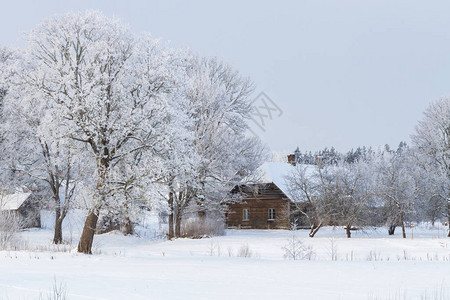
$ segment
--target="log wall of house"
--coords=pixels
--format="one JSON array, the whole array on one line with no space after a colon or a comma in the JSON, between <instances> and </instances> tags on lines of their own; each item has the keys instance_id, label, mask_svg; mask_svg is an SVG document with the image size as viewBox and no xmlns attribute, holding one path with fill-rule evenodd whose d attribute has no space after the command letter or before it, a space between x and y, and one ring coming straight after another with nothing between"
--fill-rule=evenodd
<instances>
[{"instance_id":1,"label":"log wall of house","mask_svg":"<svg viewBox=\"0 0 450 300\"><path fill-rule=\"evenodd\" d=\"M34 196L30 196L19 208L17 211L19 216L20 222L22 228L30 228L34 227L41 228L40 207L39 202Z\"/></svg>"},{"instance_id":2,"label":"log wall of house","mask_svg":"<svg viewBox=\"0 0 450 300\"><path fill-rule=\"evenodd\" d=\"M229 207L227 215L227 223L229 228L252 229L289 229L290 225L290 201L282 191L274 184L253 185L243 192L243 198L241 202L229 204ZM249 220L243 220L243 209L249 209ZM275 209L275 219L270 221L269 217L269 209Z\"/></svg>"}]
</instances>

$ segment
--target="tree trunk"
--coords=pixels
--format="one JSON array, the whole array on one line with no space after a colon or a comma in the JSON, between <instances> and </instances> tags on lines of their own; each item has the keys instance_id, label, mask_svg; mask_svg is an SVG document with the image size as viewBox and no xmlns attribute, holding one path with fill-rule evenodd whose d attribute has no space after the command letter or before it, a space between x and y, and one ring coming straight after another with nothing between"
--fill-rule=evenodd
<instances>
[{"instance_id":1,"label":"tree trunk","mask_svg":"<svg viewBox=\"0 0 450 300\"><path fill-rule=\"evenodd\" d=\"M181 238L181 228L182 216L184 212L185 205L187 205L187 197L185 200L185 203L181 205L179 204L177 204L177 209L175 217L175 237L179 238L180 236ZM179 192L178 197L178 198L181 203L181 198L182 200L184 196L188 197L187 192L185 196L183 193L184 192Z\"/></svg>"},{"instance_id":2,"label":"tree trunk","mask_svg":"<svg viewBox=\"0 0 450 300\"><path fill-rule=\"evenodd\" d=\"M309 237L313 238L318 231L322 226L322 224L317 225L319 226L312 226L311 230L309 234Z\"/></svg>"},{"instance_id":3,"label":"tree trunk","mask_svg":"<svg viewBox=\"0 0 450 300\"><path fill-rule=\"evenodd\" d=\"M130 220L129 213L129 206L128 204L130 200L129 201L128 194L125 199L124 208L124 213L123 220L119 221L121 222L120 227L121 232L125 235L132 235L134 232L134 227L132 221Z\"/></svg>"},{"instance_id":4,"label":"tree trunk","mask_svg":"<svg viewBox=\"0 0 450 300\"><path fill-rule=\"evenodd\" d=\"M175 235L177 238L181 237L181 215L179 211L176 216L175 222L176 220L175 229Z\"/></svg>"},{"instance_id":5,"label":"tree trunk","mask_svg":"<svg viewBox=\"0 0 450 300\"><path fill-rule=\"evenodd\" d=\"M78 245L78 252L84 253L87 254L92 254L92 248L93 240L97 223L98 219L98 215L94 211L90 211L86 219L82 234Z\"/></svg>"},{"instance_id":6,"label":"tree trunk","mask_svg":"<svg viewBox=\"0 0 450 300\"><path fill-rule=\"evenodd\" d=\"M448 233L447 237L450 237L450 216L449 214L448 221Z\"/></svg>"},{"instance_id":7,"label":"tree trunk","mask_svg":"<svg viewBox=\"0 0 450 300\"><path fill-rule=\"evenodd\" d=\"M99 215L99 211L100 207L106 203L106 197L107 193L105 190L107 183L107 174L109 170L110 162L110 153L108 147L108 140L103 136L100 142L102 146L100 151L96 148L98 147L93 145L92 140L90 142L91 146L96 154L102 154L98 157L97 164L98 182L97 181L96 191L99 198L94 200L97 202L95 208L91 209L86 219L82 234L78 246L78 252L88 254L92 254L92 246L96 228Z\"/></svg>"},{"instance_id":8,"label":"tree trunk","mask_svg":"<svg viewBox=\"0 0 450 300\"><path fill-rule=\"evenodd\" d=\"M447 207L448 223L448 233L447 237L450 237L450 199L447 199Z\"/></svg>"},{"instance_id":9,"label":"tree trunk","mask_svg":"<svg viewBox=\"0 0 450 300\"><path fill-rule=\"evenodd\" d=\"M197 214L198 214L198 217L201 223L202 220L203 222L206 216L206 212L203 210L199 210Z\"/></svg>"},{"instance_id":10,"label":"tree trunk","mask_svg":"<svg viewBox=\"0 0 450 300\"><path fill-rule=\"evenodd\" d=\"M58 206L55 210L55 221L54 234L53 243L56 244L61 244L62 242L62 223L61 212L59 207Z\"/></svg>"},{"instance_id":11,"label":"tree trunk","mask_svg":"<svg viewBox=\"0 0 450 300\"><path fill-rule=\"evenodd\" d=\"M169 230L168 237L169 239L173 239L174 237L174 222L173 203L173 192L170 192L169 195L168 206L169 204L169 213L168 220Z\"/></svg>"},{"instance_id":12,"label":"tree trunk","mask_svg":"<svg viewBox=\"0 0 450 300\"><path fill-rule=\"evenodd\" d=\"M351 238L351 227L352 226L348 225L346 227L346 232L347 238Z\"/></svg>"},{"instance_id":13,"label":"tree trunk","mask_svg":"<svg viewBox=\"0 0 450 300\"><path fill-rule=\"evenodd\" d=\"M134 229L133 224L130 219L129 217L125 217L123 225L123 233L126 235L132 235L134 233Z\"/></svg>"},{"instance_id":14,"label":"tree trunk","mask_svg":"<svg viewBox=\"0 0 450 300\"><path fill-rule=\"evenodd\" d=\"M404 220L404 214L402 211L400 214L400 219L402 230L402 234L403 238L406 238L406 234Z\"/></svg>"},{"instance_id":15,"label":"tree trunk","mask_svg":"<svg viewBox=\"0 0 450 300\"><path fill-rule=\"evenodd\" d=\"M56 244L61 244L63 240L62 235L62 219L58 218L57 217L55 223L54 234L53 243Z\"/></svg>"},{"instance_id":16,"label":"tree trunk","mask_svg":"<svg viewBox=\"0 0 450 300\"><path fill-rule=\"evenodd\" d=\"M390 235L394 235L396 227L396 225L390 225L388 230L388 234Z\"/></svg>"}]
</instances>

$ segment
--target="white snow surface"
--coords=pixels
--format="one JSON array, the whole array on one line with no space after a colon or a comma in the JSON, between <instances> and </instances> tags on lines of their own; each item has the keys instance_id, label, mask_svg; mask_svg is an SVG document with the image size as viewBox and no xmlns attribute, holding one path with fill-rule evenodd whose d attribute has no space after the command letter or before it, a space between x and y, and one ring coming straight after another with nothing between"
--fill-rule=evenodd
<instances>
[{"instance_id":1,"label":"white snow surface","mask_svg":"<svg viewBox=\"0 0 450 300\"><path fill-rule=\"evenodd\" d=\"M328 227L321 229L314 238L307 237L308 231L300 230L295 232L296 239L313 248L314 255L311 260L288 260L284 258L284 248L292 236L292 231L276 230L227 230L225 236L200 239L179 239L172 241L152 237L122 236L119 232L94 236L94 255L83 255L70 250L76 247L83 218L78 214L70 216L64 230L64 238L70 241L68 245L52 246L51 214L43 217L46 228L23 231L20 236L27 246L23 251L0 251L0 299L46 299L54 282L65 285L68 299L284 299L418 299L436 293L445 294L443 299L450 299L450 239L445 237L446 229L442 225L408 228L408 239L402 239L400 230L393 236L388 236L385 228L368 229L354 232L351 239L346 239L344 229ZM239 250L248 246L252 257L238 257ZM337 255L337 261L331 259L332 248Z\"/></svg>"},{"instance_id":2,"label":"white snow surface","mask_svg":"<svg viewBox=\"0 0 450 300\"><path fill-rule=\"evenodd\" d=\"M5 195L6 196L0 196L0 211L3 210L17 210L28 198L31 194L32 193L21 193L17 192L17 193Z\"/></svg>"}]
</instances>

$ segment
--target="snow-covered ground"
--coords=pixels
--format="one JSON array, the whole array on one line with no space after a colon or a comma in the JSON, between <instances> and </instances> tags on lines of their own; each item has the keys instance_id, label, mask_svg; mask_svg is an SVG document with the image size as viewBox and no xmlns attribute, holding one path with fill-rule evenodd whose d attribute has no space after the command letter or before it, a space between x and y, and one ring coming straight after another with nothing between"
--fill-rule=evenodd
<instances>
[{"instance_id":1,"label":"snow-covered ground","mask_svg":"<svg viewBox=\"0 0 450 300\"><path fill-rule=\"evenodd\" d=\"M400 230L389 238L384 228L353 232L352 239L347 239L342 228L322 228L314 239L307 238L307 231L301 230L295 232L296 239L312 249L312 260L287 260L283 249L292 237L292 232L279 230L227 230L225 236L202 239L180 239L173 241L151 238L151 234L146 237L127 237L114 233L95 236L94 255L84 255L68 251L76 246L81 224L72 218L65 227L65 239L72 239L73 244L59 247L62 252L51 251L52 230L47 223L45 229L23 231L21 239L26 242L28 250L16 251L0 251L0 299L46 299L54 281L67 287L67 299L286 299L450 299L450 238L443 237L445 228L423 226L414 230L414 238L410 238L412 229L408 229L408 239L402 239Z\"/></svg>"}]
</instances>

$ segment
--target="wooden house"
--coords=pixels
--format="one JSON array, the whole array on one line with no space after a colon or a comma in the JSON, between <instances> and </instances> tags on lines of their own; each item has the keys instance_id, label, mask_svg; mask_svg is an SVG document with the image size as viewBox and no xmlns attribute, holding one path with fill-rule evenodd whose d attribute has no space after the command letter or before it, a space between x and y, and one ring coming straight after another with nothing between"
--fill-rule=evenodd
<instances>
[{"instance_id":1,"label":"wooden house","mask_svg":"<svg viewBox=\"0 0 450 300\"><path fill-rule=\"evenodd\" d=\"M290 225L290 219L291 201L275 183L263 183L236 187L234 191L242 194L243 198L240 202L234 203L230 203L227 215L227 222L228 228L249 229L288 229Z\"/></svg>"},{"instance_id":2,"label":"wooden house","mask_svg":"<svg viewBox=\"0 0 450 300\"><path fill-rule=\"evenodd\" d=\"M285 182L285 177L292 169L293 165L289 163L267 163L262 166L262 174L260 182L253 184L237 186L233 189L232 193L241 195L241 201L232 202L228 203L227 222L228 228L247 229L289 229L292 217L291 212L293 206Z\"/></svg>"},{"instance_id":3,"label":"wooden house","mask_svg":"<svg viewBox=\"0 0 450 300\"><path fill-rule=\"evenodd\" d=\"M25 193L21 192L17 192L13 194L6 194L4 191L0 198L0 214L15 214L21 228L41 227L40 212L40 207L38 202L31 192Z\"/></svg>"}]
</instances>

